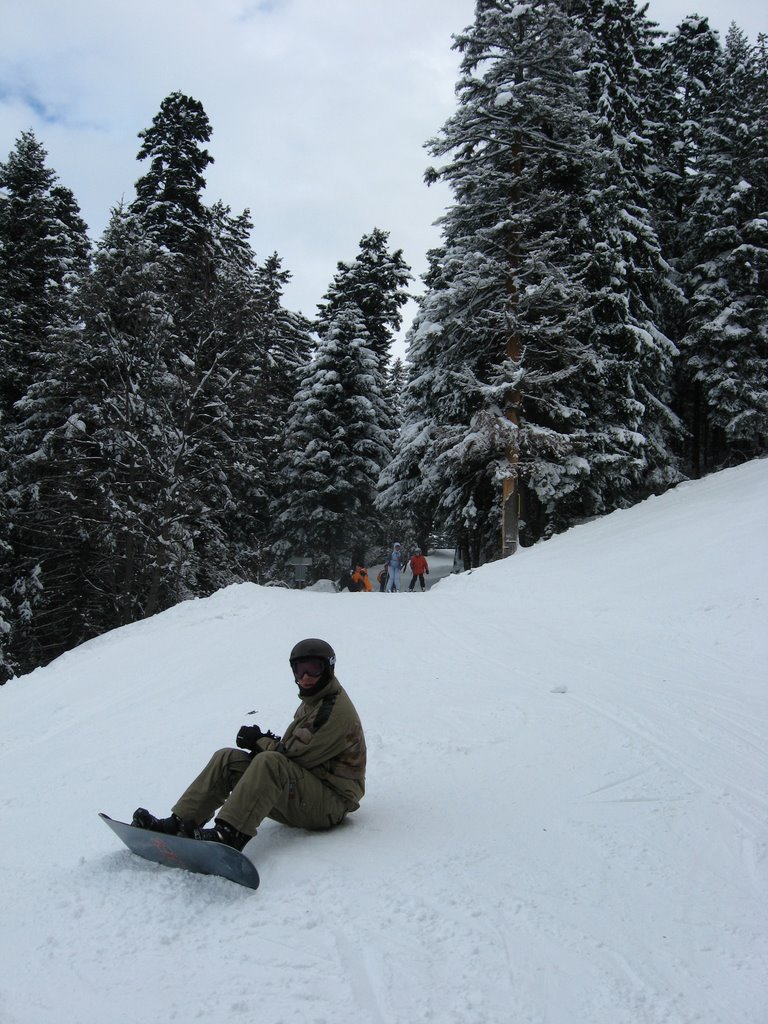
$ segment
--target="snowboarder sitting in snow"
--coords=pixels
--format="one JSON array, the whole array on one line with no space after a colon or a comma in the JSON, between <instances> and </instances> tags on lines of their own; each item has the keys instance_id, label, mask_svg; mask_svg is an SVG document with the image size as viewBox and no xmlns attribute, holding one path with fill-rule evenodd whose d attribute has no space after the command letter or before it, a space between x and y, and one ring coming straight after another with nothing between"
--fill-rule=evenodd
<instances>
[{"instance_id":1,"label":"snowboarder sitting in snow","mask_svg":"<svg viewBox=\"0 0 768 1024\"><path fill-rule=\"evenodd\" d=\"M364 793L366 747L362 725L354 706L335 675L335 652L327 642L314 638L296 643L289 658L301 703L282 739L253 725L242 726L236 737L237 748L223 748L214 754L208 764L173 807L170 817L159 819L142 807L134 812L132 824L153 831L224 843L241 851L266 816L287 825L308 829L325 829L339 824L347 814L357 809ZM218 809L213 828L203 828Z\"/></svg>"}]
</instances>

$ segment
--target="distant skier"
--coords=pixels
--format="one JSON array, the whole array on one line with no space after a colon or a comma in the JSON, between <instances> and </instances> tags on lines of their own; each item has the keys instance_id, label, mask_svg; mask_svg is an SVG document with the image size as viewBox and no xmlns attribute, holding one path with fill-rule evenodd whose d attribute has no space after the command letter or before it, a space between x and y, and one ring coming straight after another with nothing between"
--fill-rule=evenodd
<instances>
[{"instance_id":1,"label":"distant skier","mask_svg":"<svg viewBox=\"0 0 768 1024\"><path fill-rule=\"evenodd\" d=\"M406 563L404 556L401 550L401 546L399 542L394 542L393 549L388 558L387 565L389 576L386 587L387 592L399 591L400 587L400 574Z\"/></svg>"},{"instance_id":2,"label":"distant skier","mask_svg":"<svg viewBox=\"0 0 768 1024\"><path fill-rule=\"evenodd\" d=\"M370 592L372 588L368 575L367 568L360 565L354 565L339 580L337 586L340 591L347 589L352 592Z\"/></svg>"},{"instance_id":3,"label":"distant skier","mask_svg":"<svg viewBox=\"0 0 768 1024\"><path fill-rule=\"evenodd\" d=\"M266 816L287 825L307 829L325 829L339 824L347 814L357 809L365 791L366 746L361 722L352 702L334 674L336 654L327 642L314 638L296 643L289 658L301 703L282 739L253 725L243 726L237 734L237 748L223 748L214 754L207 765L174 806L170 817L159 819L143 808L136 809L132 825L158 832L223 843L241 851ZM213 828L202 828L217 811Z\"/></svg>"},{"instance_id":4,"label":"distant skier","mask_svg":"<svg viewBox=\"0 0 768 1024\"><path fill-rule=\"evenodd\" d=\"M420 548L416 548L413 555L410 560L410 567L412 574L412 578L408 588L409 592L413 592L417 579L419 580L421 591L424 592L426 588L424 576L429 574L429 569L427 559L422 554Z\"/></svg>"},{"instance_id":5,"label":"distant skier","mask_svg":"<svg viewBox=\"0 0 768 1024\"><path fill-rule=\"evenodd\" d=\"M371 592L372 588L368 575L367 567L357 564L351 575L351 583L350 590Z\"/></svg>"}]
</instances>

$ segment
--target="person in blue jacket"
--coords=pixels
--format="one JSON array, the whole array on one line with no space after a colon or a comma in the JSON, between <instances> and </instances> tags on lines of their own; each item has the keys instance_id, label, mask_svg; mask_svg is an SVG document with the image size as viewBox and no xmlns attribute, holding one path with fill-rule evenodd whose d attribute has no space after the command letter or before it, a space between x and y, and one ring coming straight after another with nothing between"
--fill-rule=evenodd
<instances>
[{"instance_id":1,"label":"person in blue jacket","mask_svg":"<svg viewBox=\"0 0 768 1024\"><path fill-rule=\"evenodd\" d=\"M400 587L400 573L406 564L407 560L402 552L400 542L395 542L391 553L388 559L387 566L389 575L387 583L387 592L399 591Z\"/></svg>"}]
</instances>

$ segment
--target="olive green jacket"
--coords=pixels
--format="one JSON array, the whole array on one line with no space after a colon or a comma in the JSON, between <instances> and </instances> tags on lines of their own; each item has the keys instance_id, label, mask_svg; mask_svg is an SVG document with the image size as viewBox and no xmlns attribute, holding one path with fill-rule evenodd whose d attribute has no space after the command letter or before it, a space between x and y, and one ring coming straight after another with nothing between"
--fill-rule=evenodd
<instances>
[{"instance_id":1,"label":"olive green jacket","mask_svg":"<svg viewBox=\"0 0 768 1024\"><path fill-rule=\"evenodd\" d=\"M353 703L335 676L318 694L311 696L301 695L301 703L281 740L261 739L259 745L262 750L277 750L313 774L342 797L350 811L356 810L365 791L366 747L362 725Z\"/></svg>"}]
</instances>

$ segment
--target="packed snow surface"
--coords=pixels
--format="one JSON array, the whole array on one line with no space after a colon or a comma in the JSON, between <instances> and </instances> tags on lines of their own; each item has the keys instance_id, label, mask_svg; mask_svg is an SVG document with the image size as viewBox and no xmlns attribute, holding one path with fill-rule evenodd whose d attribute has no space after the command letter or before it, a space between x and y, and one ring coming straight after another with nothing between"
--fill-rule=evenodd
<instances>
[{"instance_id":1,"label":"packed snow surface","mask_svg":"<svg viewBox=\"0 0 768 1024\"><path fill-rule=\"evenodd\" d=\"M127 1024L167 1022L290 1024L763 1024L768 1018L767 724L768 462L760 461L692 483L468 574L449 575L425 594L341 594L236 586L102 637L0 690L0 804L2 811L0 946L1 1024ZM338 674L363 716L369 747L368 790L361 808L334 832L310 833L266 822L246 849L261 871L262 887L254 892L221 879L161 867L132 856L96 816L99 809L126 820L138 804L164 814L216 747L232 745L239 725L252 721L281 732L298 704L286 659L295 640L316 634L338 649Z\"/></svg>"}]
</instances>

